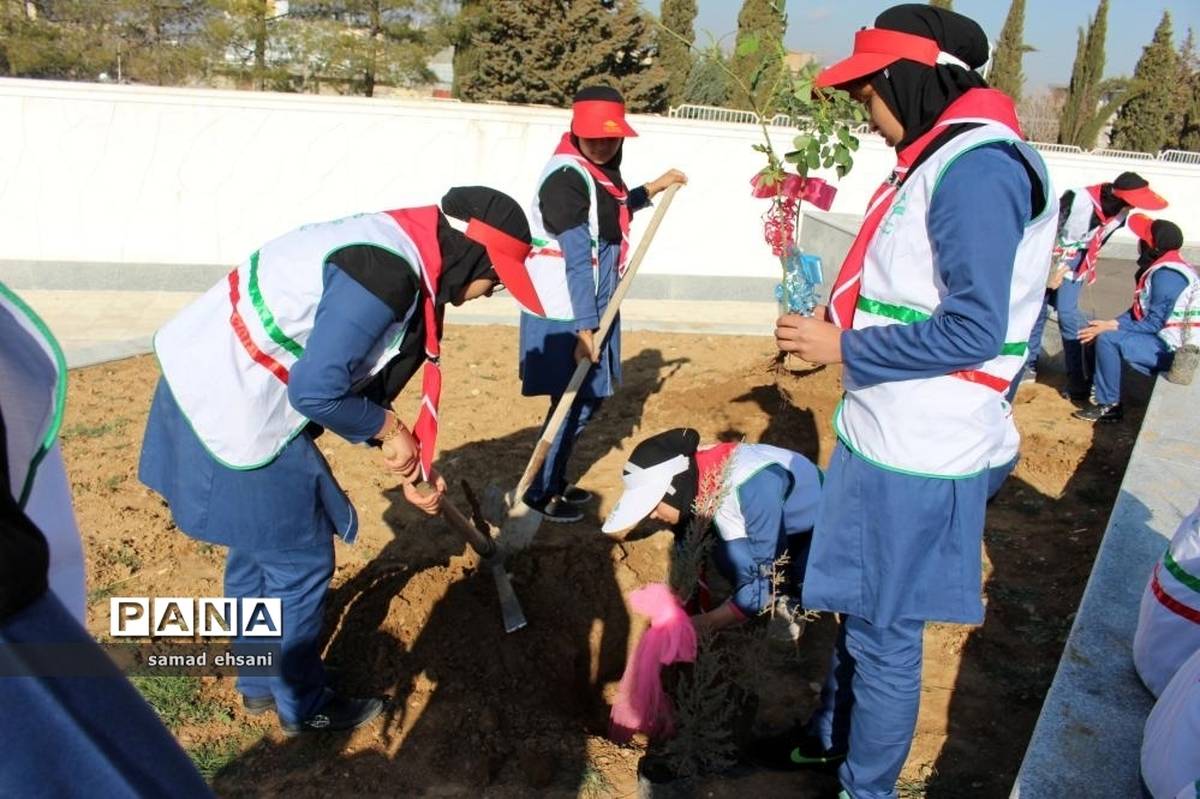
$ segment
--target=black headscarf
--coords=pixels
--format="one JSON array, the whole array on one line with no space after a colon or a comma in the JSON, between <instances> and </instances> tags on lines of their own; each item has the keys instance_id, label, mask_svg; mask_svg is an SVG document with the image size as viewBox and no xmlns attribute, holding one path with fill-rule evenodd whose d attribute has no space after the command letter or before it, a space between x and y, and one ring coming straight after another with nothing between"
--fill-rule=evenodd
<instances>
[{"instance_id":1,"label":"black headscarf","mask_svg":"<svg viewBox=\"0 0 1200 799\"><path fill-rule=\"evenodd\" d=\"M1138 245L1139 256L1137 260L1138 268L1134 276L1135 282L1140 280L1147 269L1156 261L1168 252L1179 249L1184 245L1184 239L1181 229L1174 223L1164 219L1157 219L1151 224L1150 232L1154 243L1148 243L1139 238Z\"/></svg>"},{"instance_id":2,"label":"black headscarf","mask_svg":"<svg viewBox=\"0 0 1200 799\"><path fill-rule=\"evenodd\" d=\"M589 197L586 185L582 185L578 174L571 169L549 177L538 194L544 223L551 234L558 234L588 221ZM621 242L617 201L607 191L597 191L597 210L600 238L610 242ZM592 86L580 90L573 98L573 102L594 100L624 103L623 97L617 89L606 86ZM623 153L623 140L614 157L604 164L597 165L603 174L617 187L626 189L620 169ZM581 151L579 137L572 133L570 138L573 145Z\"/></svg>"},{"instance_id":3,"label":"black headscarf","mask_svg":"<svg viewBox=\"0 0 1200 799\"><path fill-rule=\"evenodd\" d=\"M528 221L521 207L507 194L485 186L470 186L451 188L441 200L441 209L445 215L463 221L476 218L516 238L529 242L531 237ZM441 217L439 221L438 240L442 256L442 271L436 303L443 305L458 297L465 286L475 279L487 276L496 277L490 260L483 245L468 239Z\"/></svg>"},{"instance_id":4,"label":"black headscarf","mask_svg":"<svg viewBox=\"0 0 1200 799\"><path fill-rule=\"evenodd\" d=\"M489 275L495 279L494 269L483 245L468 239L447 221L446 216L465 221L475 217L515 237L528 242L531 236L526 216L516 201L507 195L488 186L452 187L442 199L440 207L444 215L439 216L437 233L438 243L442 258L442 271L436 301L439 306L452 302L471 281ZM419 311L413 315L398 353L370 382L359 390L359 394L380 405L390 404L425 361L425 315Z\"/></svg>"},{"instance_id":5,"label":"black headscarf","mask_svg":"<svg viewBox=\"0 0 1200 799\"><path fill-rule=\"evenodd\" d=\"M930 130L942 113L953 101L972 88L986 88L987 82L975 70L988 60L989 48L986 35L975 21L955 12L922 4L906 4L887 9L876 18L875 27L916 35L936 40L941 50L958 58L969 66L971 71L956 65L937 65L933 67L902 59L872 77L870 83L904 127L904 137L896 146L897 151L902 149Z\"/></svg>"}]
</instances>

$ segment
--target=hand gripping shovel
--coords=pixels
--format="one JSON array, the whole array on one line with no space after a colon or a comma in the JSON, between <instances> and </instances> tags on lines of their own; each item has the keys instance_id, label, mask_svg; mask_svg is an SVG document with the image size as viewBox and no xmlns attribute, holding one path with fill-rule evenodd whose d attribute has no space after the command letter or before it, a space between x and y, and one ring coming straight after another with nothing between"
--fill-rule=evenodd
<instances>
[{"instance_id":1,"label":"hand gripping shovel","mask_svg":"<svg viewBox=\"0 0 1200 799\"><path fill-rule=\"evenodd\" d=\"M536 445L526 468L510 500L498 487L489 487L486 497L490 508L509 508L500 533L501 547L508 551L520 551L529 545L539 526L541 515L523 502L523 497L534 477L543 464L554 440L571 409L579 389L593 364L589 359L582 359L578 363L569 383ZM680 184L672 184L665 192L632 258L628 268L606 309L594 339L599 347L606 340L623 300L629 289L648 248Z\"/></svg>"},{"instance_id":2,"label":"hand gripping shovel","mask_svg":"<svg viewBox=\"0 0 1200 799\"><path fill-rule=\"evenodd\" d=\"M484 519L469 485L464 479L462 485L472 507L472 518L468 518L450 502L448 497L443 497L440 513L447 524L461 534L470 546L481 557L481 566L491 570L497 587L505 631L511 633L526 626L527 621L504 563L504 556L495 539L496 528ZM425 494L433 491L428 482L417 483L417 490Z\"/></svg>"}]
</instances>

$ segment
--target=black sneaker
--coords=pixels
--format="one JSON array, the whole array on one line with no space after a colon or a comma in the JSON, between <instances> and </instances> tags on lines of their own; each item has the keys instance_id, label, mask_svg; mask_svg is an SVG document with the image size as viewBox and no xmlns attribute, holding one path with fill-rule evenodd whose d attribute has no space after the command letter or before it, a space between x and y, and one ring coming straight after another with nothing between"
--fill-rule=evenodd
<instances>
[{"instance_id":1,"label":"black sneaker","mask_svg":"<svg viewBox=\"0 0 1200 799\"><path fill-rule=\"evenodd\" d=\"M808 770L831 774L835 773L845 758L845 753L826 750L816 736L802 733L801 728L793 728L777 735L758 739L751 744L751 760L758 766L769 769L783 771L793 771Z\"/></svg>"},{"instance_id":2,"label":"black sneaker","mask_svg":"<svg viewBox=\"0 0 1200 799\"><path fill-rule=\"evenodd\" d=\"M317 712L296 724L281 722L282 732L289 737L303 733L347 731L355 729L367 723L379 715L385 705L381 698L352 698L336 694Z\"/></svg>"},{"instance_id":3,"label":"black sneaker","mask_svg":"<svg viewBox=\"0 0 1200 799\"><path fill-rule=\"evenodd\" d=\"M1117 422L1123 419L1123 411L1120 403L1108 404L1092 404L1073 413L1073 417L1082 420L1095 423L1110 423Z\"/></svg>"},{"instance_id":4,"label":"black sneaker","mask_svg":"<svg viewBox=\"0 0 1200 799\"><path fill-rule=\"evenodd\" d=\"M565 501L560 497L553 497L543 502L530 502L527 498L524 504L537 511L548 521L555 523L574 523L583 520L583 513L575 506Z\"/></svg>"},{"instance_id":5,"label":"black sneaker","mask_svg":"<svg viewBox=\"0 0 1200 799\"><path fill-rule=\"evenodd\" d=\"M261 697L254 697L242 695L242 704L244 712L248 715L255 716L260 715L269 710L274 710L276 706L275 700L273 696L269 695Z\"/></svg>"},{"instance_id":6,"label":"black sneaker","mask_svg":"<svg viewBox=\"0 0 1200 799\"><path fill-rule=\"evenodd\" d=\"M587 504L593 499L593 493L574 485L568 485L561 495L562 500L571 505L581 506Z\"/></svg>"}]
</instances>

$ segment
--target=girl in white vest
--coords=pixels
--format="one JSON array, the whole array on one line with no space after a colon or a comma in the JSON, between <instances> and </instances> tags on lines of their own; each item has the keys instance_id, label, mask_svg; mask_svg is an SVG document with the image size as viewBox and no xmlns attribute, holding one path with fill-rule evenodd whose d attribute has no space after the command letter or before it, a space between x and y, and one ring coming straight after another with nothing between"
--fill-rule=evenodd
<instances>
[{"instance_id":1,"label":"girl in white vest","mask_svg":"<svg viewBox=\"0 0 1200 799\"><path fill-rule=\"evenodd\" d=\"M843 792L856 799L890 799L910 748L921 696L922 632L927 621L977 624L983 620L981 542L990 471L1014 432L1005 395L1026 357L1027 337L1041 306L1057 220L1057 202L1041 157L1024 142L1011 98L990 89L976 71L988 58L988 39L974 20L920 3L891 8L855 36L854 55L819 74L817 87L840 87L865 104L874 126L897 152L898 165L872 199L864 223L832 287L826 319L786 315L776 322L778 348L819 364L841 363L845 395L833 421L839 442L831 456L804 580L804 606L842 614L838 641L820 707L807 724L772 740L777 766L789 768L837 766Z\"/></svg>"},{"instance_id":2,"label":"girl in white vest","mask_svg":"<svg viewBox=\"0 0 1200 799\"><path fill-rule=\"evenodd\" d=\"M1030 336L1029 351L1024 379L1036 378L1036 364L1041 348L1041 339L1049 307L1055 307L1061 335L1068 381L1067 396L1077 403L1087 402L1089 394L1082 343L1078 336L1089 321L1079 308L1079 300L1083 287L1095 283L1097 263L1101 249L1114 233L1125 226L1131 208L1161 210L1167 206L1167 201L1153 191L1146 180L1135 172L1124 172L1111 182L1068 190L1061 195L1057 239L1053 249L1051 271L1043 306ZM1013 394L1019 384L1014 380Z\"/></svg>"},{"instance_id":3,"label":"girl in white vest","mask_svg":"<svg viewBox=\"0 0 1200 799\"><path fill-rule=\"evenodd\" d=\"M724 495L713 519L713 561L733 591L727 601L692 616L697 629L713 630L743 622L767 609L776 598L775 572L782 556L788 555L781 591L798 608L809 539L820 500L821 475L816 466L801 454L765 444L716 443L701 447L699 432L689 428L677 428L652 436L636 446L624 468L623 493L602 527L605 533L621 533L647 518L669 524L678 536L686 531L699 490L720 485Z\"/></svg>"},{"instance_id":4,"label":"girl in white vest","mask_svg":"<svg viewBox=\"0 0 1200 799\"><path fill-rule=\"evenodd\" d=\"M510 197L487 187L452 188L440 205L364 214L301 227L271 241L157 332L153 343L163 371L150 411L139 470L139 479L164 497L180 530L197 539L229 547L225 576L225 597L280 597L283 611L282 676L272 678L242 675L237 682L247 711L276 710L285 733L349 729L367 722L381 710L381 700L338 696L327 687L318 644L325 592L334 568L333 534L352 542L358 526L354 510L313 441L325 428L354 443L389 444L395 456L381 459L380 468L403 481L406 499L427 512L436 514L445 484L432 468L441 382L439 359L443 308L488 294L499 281L524 303L538 302L524 265L531 237L523 211ZM423 364L421 412L411 431L390 411L391 402ZM422 475L438 489L425 498L411 485Z\"/></svg>"},{"instance_id":5,"label":"girl in white vest","mask_svg":"<svg viewBox=\"0 0 1200 799\"><path fill-rule=\"evenodd\" d=\"M1184 518L1163 555L1154 566L1142 598L1138 623L1133 642L1133 660L1139 676L1154 695L1158 696L1184 661L1200 648L1200 503L1190 514Z\"/></svg>"},{"instance_id":6,"label":"girl in white vest","mask_svg":"<svg viewBox=\"0 0 1200 799\"><path fill-rule=\"evenodd\" d=\"M1152 799L1198 799L1200 795L1200 650L1196 650L1177 671L1159 698L1146 722L1141 752L1141 776L1145 791Z\"/></svg>"},{"instance_id":7,"label":"girl in white vest","mask_svg":"<svg viewBox=\"0 0 1200 799\"><path fill-rule=\"evenodd\" d=\"M594 334L628 262L630 216L671 184L687 182L683 173L673 169L647 184L628 190L620 172L624 138L638 135L626 121L623 98L617 90L603 85L584 88L574 98L570 131L564 134L538 181L538 191L529 209L534 244L529 260L529 272L545 305L536 308L525 304L520 322L520 374L524 396L550 396L549 420L579 360L587 357L595 364L580 390L571 411L555 439L540 472L534 478L523 500L553 522L573 522L583 518L579 507L591 500L590 492L568 483L566 473L573 446L606 397L613 395L620 382L621 357L619 317L605 341L594 341Z\"/></svg>"},{"instance_id":8,"label":"girl in white vest","mask_svg":"<svg viewBox=\"0 0 1200 799\"><path fill-rule=\"evenodd\" d=\"M39 317L15 294L0 282L0 704L5 722L0 749L0 796L94 797L145 796L211 797L211 792L185 753L142 698L83 626L84 590L81 545L58 441L66 397L66 363L57 341Z\"/></svg>"},{"instance_id":9,"label":"girl in white vest","mask_svg":"<svg viewBox=\"0 0 1200 799\"><path fill-rule=\"evenodd\" d=\"M1139 254L1133 303L1129 310L1114 319L1092 321L1080 334L1080 341L1095 344L1094 401L1072 415L1076 418L1091 422L1116 422L1123 418L1120 396L1122 364L1126 364L1142 374L1151 375L1170 369L1176 349L1186 341L1200 341L1200 281L1194 268L1184 260L1180 252L1184 239L1180 227L1166 220L1153 220L1137 213L1129 218L1129 227L1139 238Z\"/></svg>"}]
</instances>

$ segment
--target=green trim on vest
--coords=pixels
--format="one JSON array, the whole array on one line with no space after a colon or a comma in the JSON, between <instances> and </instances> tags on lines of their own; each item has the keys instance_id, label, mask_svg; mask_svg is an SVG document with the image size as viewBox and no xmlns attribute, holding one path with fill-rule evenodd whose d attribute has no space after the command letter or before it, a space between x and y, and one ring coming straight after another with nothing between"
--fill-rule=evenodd
<instances>
[{"instance_id":1,"label":"green trim on vest","mask_svg":"<svg viewBox=\"0 0 1200 799\"><path fill-rule=\"evenodd\" d=\"M248 292L257 315L260 321L270 338L298 359L304 354L304 347L287 335L277 324L273 314L264 301L258 281L258 268L260 251L256 251L250 256L249 267Z\"/></svg>"},{"instance_id":2,"label":"green trim on vest","mask_svg":"<svg viewBox=\"0 0 1200 799\"><path fill-rule=\"evenodd\" d=\"M1021 143L1016 137L1011 138L996 138L984 140L973 145L958 153L944 164L936 176L933 188L930 193L930 204L946 172L959 158L981 147L997 143L1011 144L1030 166L1036 166L1029 162L1024 151L1020 148ZM1029 228L1043 219L1051 207L1051 198L1049 193L1048 176L1044 160L1035 150L1029 148L1042 167L1042 174L1048 178L1041 180L1043 191L1043 207L1041 213L1026 223L1024 227Z\"/></svg>"},{"instance_id":3,"label":"green trim on vest","mask_svg":"<svg viewBox=\"0 0 1200 799\"><path fill-rule=\"evenodd\" d=\"M14 305L33 325L42 336L52 355L55 365L56 377L53 415L37 451L30 462L24 483L17 501L22 509L27 502L33 486L35 476L42 461L53 446L60 430L64 415L67 390L67 366L65 356L59 344L47 325L33 309L0 281L0 295Z\"/></svg>"},{"instance_id":4,"label":"green trim on vest","mask_svg":"<svg viewBox=\"0 0 1200 799\"><path fill-rule=\"evenodd\" d=\"M1195 592L1200 593L1200 577L1191 574L1185 570L1174 559L1169 549L1168 549L1163 558L1163 563L1168 572L1178 581Z\"/></svg>"},{"instance_id":5,"label":"green trim on vest","mask_svg":"<svg viewBox=\"0 0 1200 799\"><path fill-rule=\"evenodd\" d=\"M875 315L893 319L906 324L928 320L931 315L914 308L887 303L860 295L857 302L857 309ZM1028 342L1004 342L998 354L1002 356L1017 356L1026 355L1028 348Z\"/></svg>"},{"instance_id":6,"label":"green trim on vest","mask_svg":"<svg viewBox=\"0 0 1200 799\"><path fill-rule=\"evenodd\" d=\"M280 454L305 428L309 423L308 419L302 417L302 422L282 443L268 458L255 464L244 466L240 466L229 463L215 454L197 431L195 426L185 409L175 396L174 390L171 388L170 381L166 379L162 361L157 349L157 331L152 340L152 348L163 380L171 394L172 398L192 433L210 457L217 463L226 468L237 471L249 471L261 468L268 465L278 458Z\"/></svg>"}]
</instances>

